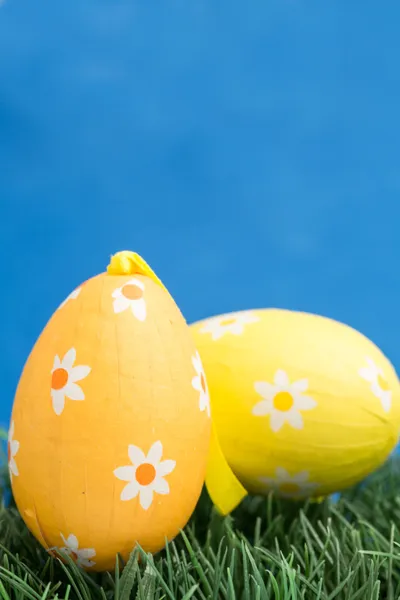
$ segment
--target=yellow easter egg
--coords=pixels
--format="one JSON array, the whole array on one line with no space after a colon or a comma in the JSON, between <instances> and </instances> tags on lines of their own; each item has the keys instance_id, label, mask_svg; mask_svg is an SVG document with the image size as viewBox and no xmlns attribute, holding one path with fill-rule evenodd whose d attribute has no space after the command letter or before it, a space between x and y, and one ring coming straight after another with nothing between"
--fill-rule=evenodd
<instances>
[{"instance_id":1,"label":"yellow easter egg","mask_svg":"<svg viewBox=\"0 0 400 600\"><path fill-rule=\"evenodd\" d=\"M67 553L80 567L101 571L114 568L117 552L126 560L137 542L148 552L157 552L185 526L198 500L204 481L211 429L208 392L202 365L186 323L177 306L162 284L142 259L133 253L121 253L112 258L108 271L90 279L73 291L55 312L39 337L24 367L15 396L9 435L9 469L15 501L26 524L43 546L53 554Z\"/></svg>"},{"instance_id":2,"label":"yellow easter egg","mask_svg":"<svg viewBox=\"0 0 400 600\"><path fill-rule=\"evenodd\" d=\"M192 335L203 362L210 391L213 418L221 449L229 466L247 491L254 493L267 493L272 489L285 496L296 498L324 496L357 483L383 463L398 442L400 423L400 387L398 378L390 362L374 344L363 335L350 327L321 316L284 310L265 309L220 315L191 325ZM211 463L206 481L211 496L218 507L221 503L217 469ZM236 502L225 499L226 512L234 508Z\"/></svg>"}]
</instances>

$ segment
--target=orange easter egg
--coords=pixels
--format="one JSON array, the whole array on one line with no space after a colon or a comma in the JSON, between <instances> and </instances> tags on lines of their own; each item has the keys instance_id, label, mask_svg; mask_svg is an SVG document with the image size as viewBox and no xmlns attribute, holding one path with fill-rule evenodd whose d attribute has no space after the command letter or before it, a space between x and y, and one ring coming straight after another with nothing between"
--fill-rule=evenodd
<instances>
[{"instance_id":1,"label":"orange easter egg","mask_svg":"<svg viewBox=\"0 0 400 600\"><path fill-rule=\"evenodd\" d=\"M55 312L39 337L24 367L14 401L9 436L9 469L15 501L27 526L46 549L56 554L61 550L84 568L101 571L113 568L117 552L126 559L137 542L148 552L157 552L185 526L198 500L204 480L211 428L208 392L200 357L196 352L188 326L171 296L144 261L132 253L120 253L113 257L108 271L90 279L71 293Z\"/></svg>"}]
</instances>

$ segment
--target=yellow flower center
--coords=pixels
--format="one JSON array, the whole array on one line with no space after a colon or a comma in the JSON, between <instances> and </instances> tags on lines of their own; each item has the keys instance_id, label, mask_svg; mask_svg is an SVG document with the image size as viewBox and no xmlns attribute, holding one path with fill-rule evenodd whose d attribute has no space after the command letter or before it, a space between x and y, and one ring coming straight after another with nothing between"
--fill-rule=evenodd
<instances>
[{"instance_id":1,"label":"yellow flower center","mask_svg":"<svg viewBox=\"0 0 400 600\"><path fill-rule=\"evenodd\" d=\"M143 297L143 291L138 285L134 284L131 283L131 284L124 285L121 291L123 296L129 300L137 300Z\"/></svg>"},{"instance_id":2,"label":"yellow flower center","mask_svg":"<svg viewBox=\"0 0 400 600\"><path fill-rule=\"evenodd\" d=\"M61 368L60 368L53 370L52 376L51 387L55 390L59 390L61 389L67 384L68 380L68 373L65 369Z\"/></svg>"},{"instance_id":3,"label":"yellow flower center","mask_svg":"<svg viewBox=\"0 0 400 600\"><path fill-rule=\"evenodd\" d=\"M152 464L148 463L143 463L137 468L136 473L136 479L139 484L143 486L146 486L150 484L154 481L156 474L155 468Z\"/></svg>"},{"instance_id":4,"label":"yellow flower center","mask_svg":"<svg viewBox=\"0 0 400 600\"><path fill-rule=\"evenodd\" d=\"M294 403L293 397L289 392L285 391L281 391L276 394L273 400L273 404L275 409L279 411L284 412L289 411L292 407Z\"/></svg>"},{"instance_id":5,"label":"yellow flower center","mask_svg":"<svg viewBox=\"0 0 400 600\"><path fill-rule=\"evenodd\" d=\"M235 323L236 321L236 319L232 318L225 318L227 319L223 319L220 321L220 325L224 327L229 326Z\"/></svg>"},{"instance_id":6,"label":"yellow flower center","mask_svg":"<svg viewBox=\"0 0 400 600\"><path fill-rule=\"evenodd\" d=\"M298 493L300 488L299 487L296 483L291 482L288 482L280 484L279 488L281 492L281 493L289 495L294 495Z\"/></svg>"},{"instance_id":7,"label":"yellow flower center","mask_svg":"<svg viewBox=\"0 0 400 600\"><path fill-rule=\"evenodd\" d=\"M379 388L384 391L389 391L390 388L388 383L386 379L382 376L379 373L377 380Z\"/></svg>"}]
</instances>

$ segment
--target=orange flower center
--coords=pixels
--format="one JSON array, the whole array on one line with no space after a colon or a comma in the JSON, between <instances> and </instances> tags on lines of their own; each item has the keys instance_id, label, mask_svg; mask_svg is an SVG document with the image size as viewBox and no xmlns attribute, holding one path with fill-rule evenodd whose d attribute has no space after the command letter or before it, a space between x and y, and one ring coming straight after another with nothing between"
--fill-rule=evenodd
<instances>
[{"instance_id":1,"label":"orange flower center","mask_svg":"<svg viewBox=\"0 0 400 600\"><path fill-rule=\"evenodd\" d=\"M379 374L378 377L378 386L384 391L388 391L390 388L388 383L384 377Z\"/></svg>"},{"instance_id":2,"label":"orange flower center","mask_svg":"<svg viewBox=\"0 0 400 600\"><path fill-rule=\"evenodd\" d=\"M233 324L237 321L233 318L226 318L221 320L220 323L221 326L228 326Z\"/></svg>"},{"instance_id":3,"label":"orange flower center","mask_svg":"<svg viewBox=\"0 0 400 600\"><path fill-rule=\"evenodd\" d=\"M68 380L68 373L65 369L61 368L57 368L52 374L52 380L51 385L52 389L56 390L60 390L61 389L67 384Z\"/></svg>"},{"instance_id":4,"label":"orange flower center","mask_svg":"<svg viewBox=\"0 0 400 600\"><path fill-rule=\"evenodd\" d=\"M74 551L71 550L71 554L70 555L73 561L76 562L78 561L78 554Z\"/></svg>"},{"instance_id":5,"label":"orange flower center","mask_svg":"<svg viewBox=\"0 0 400 600\"><path fill-rule=\"evenodd\" d=\"M143 291L138 285L134 284L128 284L124 286L123 287L121 291L124 297L128 299L129 300L137 300L143 297Z\"/></svg>"},{"instance_id":6,"label":"orange flower center","mask_svg":"<svg viewBox=\"0 0 400 600\"><path fill-rule=\"evenodd\" d=\"M148 463L143 463L137 468L136 473L136 479L139 484L143 486L146 486L150 484L154 481L156 474L155 468L152 464Z\"/></svg>"},{"instance_id":7,"label":"orange flower center","mask_svg":"<svg viewBox=\"0 0 400 600\"><path fill-rule=\"evenodd\" d=\"M294 403L292 395L288 392L282 391L276 394L273 401L274 408L282 412L285 412L291 409Z\"/></svg>"},{"instance_id":8,"label":"orange flower center","mask_svg":"<svg viewBox=\"0 0 400 600\"><path fill-rule=\"evenodd\" d=\"M293 495L299 492L299 486L295 483L289 482L284 483L280 484L279 488L282 493L285 494L289 495Z\"/></svg>"},{"instance_id":9,"label":"orange flower center","mask_svg":"<svg viewBox=\"0 0 400 600\"><path fill-rule=\"evenodd\" d=\"M202 390L205 394L207 391L207 387L205 378L203 373L201 373L200 376L200 381Z\"/></svg>"}]
</instances>

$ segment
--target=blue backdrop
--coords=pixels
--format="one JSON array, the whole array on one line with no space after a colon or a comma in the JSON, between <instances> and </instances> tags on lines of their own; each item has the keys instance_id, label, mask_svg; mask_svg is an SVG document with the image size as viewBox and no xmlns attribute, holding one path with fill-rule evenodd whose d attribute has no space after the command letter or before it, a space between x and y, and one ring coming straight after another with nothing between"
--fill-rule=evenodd
<instances>
[{"instance_id":1,"label":"blue backdrop","mask_svg":"<svg viewBox=\"0 0 400 600\"><path fill-rule=\"evenodd\" d=\"M17 381L27 355L51 313L76 284L104 269L110 254L121 249L134 249L145 257L168 286L189 321L215 313L257 306L275 306L312 311L347 322L371 338L400 366L399 330L400 286L398 277L400 205L399 35L400 3L387 1L383 9L375 2L307 2L299 0L177 0L161 2L105 0L5 0L0 7L0 267L3 292L0 296L0 350L2 381L0 424L7 424Z\"/></svg>"}]
</instances>

